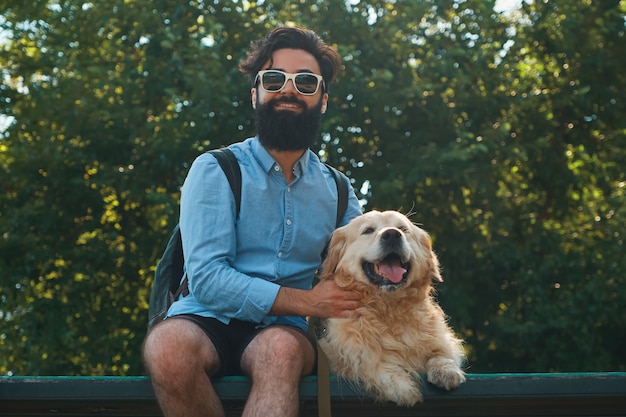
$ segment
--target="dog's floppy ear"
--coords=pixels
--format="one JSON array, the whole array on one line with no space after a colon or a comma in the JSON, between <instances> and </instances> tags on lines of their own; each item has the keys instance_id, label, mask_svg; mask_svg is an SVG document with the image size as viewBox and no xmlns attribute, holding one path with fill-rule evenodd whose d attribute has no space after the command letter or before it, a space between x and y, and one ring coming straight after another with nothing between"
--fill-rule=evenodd
<instances>
[{"instance_id":1,"label":"dog's floppy ear","mask_svg":"<svg viewBox=\"0 0 626 417\"><path fill-rule=\"evenodd\" d=\"M428 233L424 232L421 237L421 242L423 246L428 252L428 260L429 268L432 280L438 282L444 282L440 272L440 268L438 259L432 247L432 243L430 237Z\"/></svg>"},{"instance_id":2,"label":"dog's floppy ear","mask_svg":"<svg viewBox=\"0 0 626 417\"><path fill-rule=\"evenodd\" d=\"M335 271L338 263L341 258L345 245L346 237L342 227L334 231L330 241L325 250L323 255L324 259L321 268L321 278L329 278Z\"/></svg>"}]
</instances>

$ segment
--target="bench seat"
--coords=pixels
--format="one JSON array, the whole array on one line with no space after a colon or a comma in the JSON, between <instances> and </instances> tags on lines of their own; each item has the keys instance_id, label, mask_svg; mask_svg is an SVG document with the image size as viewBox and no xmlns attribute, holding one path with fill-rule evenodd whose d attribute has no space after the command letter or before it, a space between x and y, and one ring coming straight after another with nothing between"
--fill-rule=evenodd
<instances>
[{"instance_id":1,"label":"bench seat","mask_svg":"<svg viewBox=\"0 0 626 417\"><path fill-rule=\"evenodd\" d=\"M359 389L336 377L331 377L330 385L333 417L354 416L362 417L373 416L393 417L400 416L626 416L626 373L578 373L570 374L470 374L465 384L455 391L446 392L424 383L424 402L413 407L399 407L393 404L375 402L363 395ZM161 416L148 377L0 377L0 416ZM225 377L215 382L215 389L225 405L227 416L240 416L250 388L249 381L246 377ZM303 379L300 386L302 416L317 416L317 379L312 376Z\"/></svg>"}]
</instances>

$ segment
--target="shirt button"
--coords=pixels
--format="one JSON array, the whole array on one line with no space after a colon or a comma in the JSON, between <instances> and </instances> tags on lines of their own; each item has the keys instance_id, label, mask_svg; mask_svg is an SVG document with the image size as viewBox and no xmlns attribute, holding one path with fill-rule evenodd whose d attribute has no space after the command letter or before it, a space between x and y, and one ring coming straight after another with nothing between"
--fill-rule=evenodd
<instances>
[{"instance_id":1,"label":"shirt button","mask_svg":"<svg viewBox=\"0 0 626 417\"><path fill-rule=\"evenodd\" d=\"M279 258L282 258L282 254L283 256L282 252L279 252L278 255Z\"/></svg>"},{"instance_id":2,"label":"shirt button","mask_svg":"<svg viewBox=\"0 0 626 417\"><path fill-rule=\"evenodd\" d=\"M291 225L292 223L290 219L288 219L286 223L288 224L286 225Z\"/></svg>"},{"instance_id":3,"label":"shirt button","mask_svg":"<svg viewBox=\"0 0 626 417\"><path fill-rule=\"evenodd\" d=\"M275 167L274 165L274 169L276 172L280 171L280 168L277 164Z\"/></svg>"}]
</instances>

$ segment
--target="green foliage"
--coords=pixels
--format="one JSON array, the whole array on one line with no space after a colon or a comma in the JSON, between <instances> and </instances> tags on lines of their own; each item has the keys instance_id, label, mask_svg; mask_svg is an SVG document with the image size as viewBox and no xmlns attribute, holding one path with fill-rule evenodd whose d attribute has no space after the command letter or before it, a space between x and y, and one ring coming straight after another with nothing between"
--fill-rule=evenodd
<instances>
[{"instance_id":1,"label":"green foliage","mask_svg":"<svg viewBox=\"0 0 626 417\"><path fill-rule=\"evenodd\" d=\"M314 29L341 51L345 67L332 92L318 153L352 177L368 208L414 211L413 219L431 233L442 263L445 283L439 286L439 298L459 334L467 341L469 372L625 371L623 330L626 326L624 262L626 134L624 92L625 25L626 7L619 1L583 2L564 0L527 4L515 15L493 13L493 0L397 1L201 2L103 0L94 3L0 0L4 13L0 21L0 110L12 123L0 136L0 374L132 375L142 373L140 350L146 327L147 301L154 269L178 213L179 189L191 161L201 152L254 134L248 85L236 68L249 43L277 25L292 22Z\"/></svg>"}]
</instances>

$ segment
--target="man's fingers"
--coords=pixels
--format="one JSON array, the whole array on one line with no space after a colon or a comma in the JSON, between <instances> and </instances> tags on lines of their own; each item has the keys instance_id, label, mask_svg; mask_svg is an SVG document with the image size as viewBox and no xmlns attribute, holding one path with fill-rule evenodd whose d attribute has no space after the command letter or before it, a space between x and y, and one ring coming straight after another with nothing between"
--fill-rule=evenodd
<instances>
[{"instance_id":1,"label":"man's fingers","mask_svg":"<svg viewBox=\"0 0 626 417\"><path fill-rule=\"evenodd\" d=\"M322 281L313 289L317 291L318 300L321 302L318 304L320 316L327 318L335 317L338 318L353 318L357 316L356 310L362 306L362 294L356 291L343 288L339 286L333 281Z\"/></svg>"},{"instance_id":2,"label":"man's fingers","mask_svg":"<svg viewBox=\"0 0 626 417\"><path fill-rule=\"evenodd\" d=\"M353 319L357 318L358 316L358 312L355 310L343 310L338 316L338 318Z\"/></svg>"},{"instance_id":3,"label":"man's fingers","mask_svg":"<svg viewBox=\"0 0 626 417\"><path fill-rule=\"evenodd\" d=\"M363 298L362 294L356 291L348 291L349 294L347 298L351 300L359 301Z\"/></svg>"}]
</instances>

